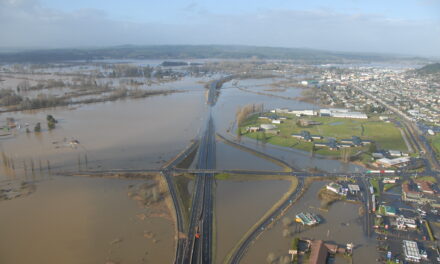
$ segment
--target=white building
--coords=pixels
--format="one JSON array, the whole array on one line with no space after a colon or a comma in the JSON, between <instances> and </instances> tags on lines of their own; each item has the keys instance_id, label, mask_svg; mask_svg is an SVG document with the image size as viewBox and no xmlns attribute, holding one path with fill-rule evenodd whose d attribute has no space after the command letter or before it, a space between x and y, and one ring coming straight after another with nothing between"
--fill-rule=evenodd
<instances>
[{"instance_id":1,"label":"white building","mask_svg":"<svg viewBox=\"0 0 440 264\"><path fill-rule=\"evenodd\" d=\"M277 128L275 125L271 124L261 124L260 127L261 129L266 130L273 130Z\"/></svg>"},{"instance_id":2,"label":"white building","mask_svg":"<svg viewBox=\"0 0 440 264\"><path fill-rule=\"evenodd\" d=\"M405 256L405 258L407 261L418 262L416 263L420 262L421 258L420 252L418 247L417 242L413 241L405 240L403 240L403 249Z\"/></svg>"},{"instance_id":3,"label":"white building","mask_svg":"<svg viewBox=\"0 0 440 264\"><path fill-rule=\"evenodd\" d=\"M368 116L366 114L359 112L345 112L347 113L335 112L337 113L332 113L332 117L341 118L345 118L362 119L368 119Z\"/></svg>"},{"instance_id":4,"label":"white building","mask_svg":"<svg viewBox=\"0 0 440 264\"><path fill-rule=\"evenodd\" d=\"M400 216L396 218L396 224L398 229L403 230L407 229L408 228L412 229L416 229L417 227L416 221L415 220L410 218L405 218L404 216Z\"/></svg>"},{"instance_id":5,"label":"white building","mask_svg":"<svg viewBox=\"0 0 440 264\"><path fill-rule=\"evenodd\" d=\"M391 155L389 156L396 157L400 157L402 156L402 152L398 150L390 150L387 152Z\"/></svg>"},{"instance_id":6,"label":"white building","mask_svg":"<svg viewBox=\"0 0 440 264\"><path fill-rule=\"evenodd\" d=\"M314 116L318 115L318 112L314 110L292 110L288 112L290 113L288 114L293 114L299 116Z\"/></svg>"},{"instance_id":7,"label":"white building","mask_svg":"<svg viewBox=\"0 0 440 264\"><path fill-rule=\"evenodd\" d=\"M408 157L401 157L399 158L391 159L385 158L379 159L375 162L379 165L381 165L384 167L401 166L402 166L410 162L410 158Z\"/></svg>"}]
</instances>

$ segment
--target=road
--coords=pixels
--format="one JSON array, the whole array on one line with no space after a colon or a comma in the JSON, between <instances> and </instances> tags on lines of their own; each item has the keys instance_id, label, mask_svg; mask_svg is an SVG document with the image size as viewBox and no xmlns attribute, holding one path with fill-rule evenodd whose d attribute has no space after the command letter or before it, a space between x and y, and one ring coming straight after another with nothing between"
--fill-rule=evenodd
<instances>
[{"instance_id":1,"label":"road","mask_svg":"<svg viewBox=\"0 0 440 264\"><path fill-rule=\"evenodd\" d=\"M212 189L214 174L212 173L201 173L196 175L195 189L192 202L191 213L187 239L185 247L184 256L181 263L211 263L212 251L212 234L213 230L212 223ZM197 163L197 169L215 169L215 134L213 121L211 117L210 117L204 134L200 142ZM197 232L200 238L196 238Z\"/></svg>"}]
</instances>

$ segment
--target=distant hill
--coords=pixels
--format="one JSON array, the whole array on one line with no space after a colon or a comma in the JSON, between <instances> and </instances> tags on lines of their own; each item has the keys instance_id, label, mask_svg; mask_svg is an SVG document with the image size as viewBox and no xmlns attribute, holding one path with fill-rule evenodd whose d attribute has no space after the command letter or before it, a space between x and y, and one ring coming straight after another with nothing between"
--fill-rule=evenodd
<instances>
[{"instance_id":1,"label":"distant hill","mask_svg":"<svg viewBox=\"0 0 440 264\"><path fill-rule=\"evenodd\" d=\"M0 62L30 62L37 63L79 60L125 59L157 59L172 60L216 58L225 59L243 59L252 58L267 59L296 60L300 63L339 63L362 62L377 62L403 59L399 57L381 54L363 53L333 52L328 51L294 48L265 47L247 46L221 45L171 45L145 46L125 45L105 48L71 49L55 49L0 53Z\"/></svg>"},{"instance_id":2,"label":"distant hill","mask_svg":"<svg viewBox=\"0 0 440 264\"><path fill-rule=\"evenodd\" d=\"M440 73L440 63L432 63L434 64L429 64L417 70L418 73L425 74L431 74Z\"/></svg>"}]
</instances>

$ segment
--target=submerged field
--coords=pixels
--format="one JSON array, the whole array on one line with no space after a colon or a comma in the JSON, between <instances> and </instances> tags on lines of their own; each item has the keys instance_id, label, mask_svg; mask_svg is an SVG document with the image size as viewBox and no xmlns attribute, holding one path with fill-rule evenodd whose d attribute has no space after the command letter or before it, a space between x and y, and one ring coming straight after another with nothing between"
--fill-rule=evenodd
<instances>
[{"instance_id":1,"label":"submerged field","mask_svg":"<svg viewBox=\"0 0 440 264\"><path fill-rule=\"evenodd\" d=\"M283 114L287 119L283 123L275 125L280 132L278 135L260 132L246 132L246 127L253 126L259 126L260 124L271 123L266 119L258 119L259 115L254 115L247 119L240 127L242 134L246 136L257 140L264 141L271 144L294 148L312 152L314 143L312 142L306 142L292 137L291 134L298 134L302 131L309 131L311 135L319 135L325 138L322 140L315 140L315 142L326 142L328 138L335 138L336 140L349 139L353 136L357 136L364 140L373 140L379 149L392 149L406 151L407 149L403 138L399 129L392 123L383 122L375 118L370 118L365 120L328 117L308 117L304 119L317 122L321 124L303 127L298 124L300 118L293 115ZM315 147L315 153L328 156L341 156L341 150L330 150L325 147ZM352 155L361 150L368 151L368 146L350 148Z\"/></svg>"}]
</instances>

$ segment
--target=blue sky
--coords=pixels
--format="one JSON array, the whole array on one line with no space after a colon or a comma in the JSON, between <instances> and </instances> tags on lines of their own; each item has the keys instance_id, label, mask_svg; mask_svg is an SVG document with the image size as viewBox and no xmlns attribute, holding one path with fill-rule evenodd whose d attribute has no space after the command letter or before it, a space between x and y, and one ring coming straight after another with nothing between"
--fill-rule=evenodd
<instances>
[{"instance_id":1,"label":"blue sky","mask_svg":"<svg viewBox=\"0 0 440 264\"><path fill-rule=\"evenodd\" d=\"M336 0L330 1L308 0L221 0L189 1L185 0L157 1L127 0L123 1L111 0L78 0L72 1L50 0L0 0L0 34L5 37L0 40L0 47L58 47L103 46L126 44L229 44L299 47L347 51L356 51L409 54L431 56L440 56L440 0L367 0Z\"/></svg>"}]
</instances>

